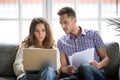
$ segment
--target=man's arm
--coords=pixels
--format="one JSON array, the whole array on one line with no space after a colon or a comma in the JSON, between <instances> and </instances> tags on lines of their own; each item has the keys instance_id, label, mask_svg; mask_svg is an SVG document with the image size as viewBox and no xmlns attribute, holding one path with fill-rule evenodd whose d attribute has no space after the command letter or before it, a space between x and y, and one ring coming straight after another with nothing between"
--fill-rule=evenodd
<instances>
[{"instance_id":1,"label":"man's arm","mask_svg":"<svg viewBox=\"0 0 120 80\"><path fill-rule=\"evenodd\" d=\"M66 57L66 56L63 52L61 55L60 53L60 58L61 66L61 70L63 73L67 73L67 67L66 67L68 64Z\"/></svg>"},{"instance_id":2,"label":"man's arm","mask_svg":"<svg viewBox=\"0 0 120 80\"><path fill-rule=\"evenodd\" d=\"M109 64L109 57L107 55L106 47L102 47L102 48L97 49L98 54L100 57L101 61L100 62L96 62L96 61L91 62L92 65L94 66L98 69L99 69L103 68Z\"/></svg>"},{"instance_id":3,"label":"man's arm","mask_svg":"<svg viewBox=\"0 0 120 80\"><path fill-rule=\"evenodd\" d=\"M73 66L68 65L67 58L65 54L63 53L60 54L61 67L61 71L64 73L69 75L75 73L76 68Z\"/></svg>"}]
</instances>

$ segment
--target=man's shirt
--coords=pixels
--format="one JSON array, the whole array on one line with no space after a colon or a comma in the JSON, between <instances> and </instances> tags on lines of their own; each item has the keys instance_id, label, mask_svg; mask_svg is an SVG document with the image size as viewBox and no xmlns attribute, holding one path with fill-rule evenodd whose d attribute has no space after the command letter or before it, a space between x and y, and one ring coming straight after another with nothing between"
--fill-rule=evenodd
<instances>
[{"instance_id":1,"label":"man's shirt","mask_svg":"<svg viewBox=\"0 0 120 80\"><path fill-rule=\"evenodd\" d=\"M94 60L98 61L99 62L100 61L100 57L98 56L97 49L98 49L105 46L103 42L101 37L100 36L97 31L95 31L91 30L83 29L80 35L76 38L73 38L75 37L69 34L67 34L59 39L57 43L60 53L63 53L67 55L68 56L70 56L76 52L82 51L88 48L94 48Z\"/></svg>"}]
</instances>

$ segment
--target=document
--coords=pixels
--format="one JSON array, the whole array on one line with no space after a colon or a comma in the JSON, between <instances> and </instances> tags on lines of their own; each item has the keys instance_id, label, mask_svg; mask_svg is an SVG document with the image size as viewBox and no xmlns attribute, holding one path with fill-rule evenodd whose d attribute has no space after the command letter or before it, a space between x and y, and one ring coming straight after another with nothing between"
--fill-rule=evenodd
<instances>
[{"instance_id":1,"label":"document","mask_svg":"<svg viewBox=\"0 0 120 80\"><path fill-rule=\"evenodd\" d=\"M82 64L89 63L94 60L94 48L88 48L88 49L78 52L74 53L73 55L69 56L69 60L70 64L71 65L75 66L77 68Z\"/></svg>"}]
</instances>

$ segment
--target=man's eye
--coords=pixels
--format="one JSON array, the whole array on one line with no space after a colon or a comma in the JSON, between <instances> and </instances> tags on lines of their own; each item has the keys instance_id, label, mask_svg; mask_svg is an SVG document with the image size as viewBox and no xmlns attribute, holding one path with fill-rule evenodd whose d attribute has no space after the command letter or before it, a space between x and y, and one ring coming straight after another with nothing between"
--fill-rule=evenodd
<instances>
[{"instance_id":1,"label":"man's eye","mask_svg":"<svg viewBox=\"0 0 120 80\"><path fill-rule=\"evenodd\" d=\"M42 32L45 32L45 30L42 30Z\"/></svg>"},{"instance_id":2,"label":"man's eye","mask_svg":"<svg viewBox=\"0 0 120 80\"><path fill-rule=\"evenodd\" d=\"M64 22L64 24L67 24L67 22Z\"/></svg>"}]
</instances>

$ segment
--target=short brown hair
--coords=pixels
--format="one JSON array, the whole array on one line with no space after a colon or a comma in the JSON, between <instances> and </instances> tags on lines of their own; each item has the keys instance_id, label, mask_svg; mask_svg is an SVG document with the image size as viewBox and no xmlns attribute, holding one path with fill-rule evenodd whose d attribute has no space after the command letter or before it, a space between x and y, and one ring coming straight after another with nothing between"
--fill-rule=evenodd
<instances>
[{"instance_id":1,"label":"short brown hair","mask_svg":"<svg viewBox=\"0 0 120 80\"><path fill-rule=\"evenodd\" d=\"M67 14L68 17L71 17L76 18L76 14L74 10L72 9L74 8L68 7L64 7L60 9L57 14L60 16L66 14Z\"/></svg>"}]
</instances>

